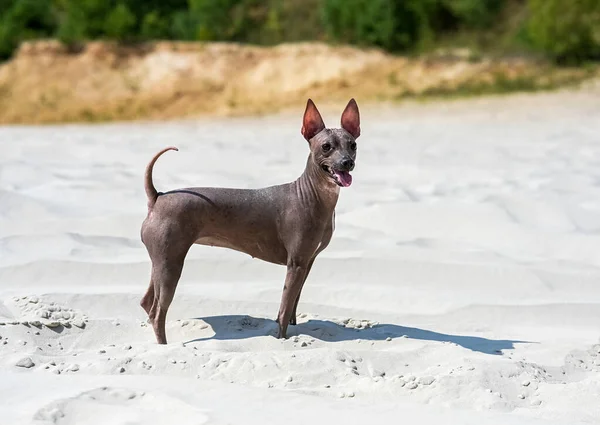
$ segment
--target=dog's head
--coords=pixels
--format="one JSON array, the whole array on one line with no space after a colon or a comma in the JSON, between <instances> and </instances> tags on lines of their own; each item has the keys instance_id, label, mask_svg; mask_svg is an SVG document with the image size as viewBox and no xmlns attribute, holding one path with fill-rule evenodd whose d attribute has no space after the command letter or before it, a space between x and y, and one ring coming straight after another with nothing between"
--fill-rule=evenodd
<instances>
[{"instance_id":1,"label":"dog's head","mask_svg":"<svg viewBox=\"0 0 600 425\"><path fill-rule=\"evenodd\" d=\"M340 187L349 187L353 181L350 172L354 169L357 149L356 139L360 136L360 119L358 106L354 99L350 100L341 117L341 128L335 129L326 128L321 116L313 101L309 99L305 110L301 132L305 139L309 142L312 160L326 178L330 179Z\"/></svg>"}]
</instances>

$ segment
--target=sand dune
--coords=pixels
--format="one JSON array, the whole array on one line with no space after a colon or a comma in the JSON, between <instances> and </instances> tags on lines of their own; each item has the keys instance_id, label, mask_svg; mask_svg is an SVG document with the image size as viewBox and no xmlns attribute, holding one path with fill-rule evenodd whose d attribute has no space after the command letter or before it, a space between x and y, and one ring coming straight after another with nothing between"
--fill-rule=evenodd
<instances>
[{"instance_id":1,"label":"sand dune","mask_svg":"<svg viewBox=\"0 0 600 425\"><path fill-rule=\"evenodd\" d=\"M284 114L256 119L223 119L162 123L0 128L4 148L0 163L0 424L295 424L340 422L349 424L417 422L421 424L600 424L600 172L598 167L600 123L597 93L574 92L425 105L365 108L354 185L341 193L333 242L315 264L299 307L300 319L285 342L274 338L276 316L285 269L222 248L194 247L191 251L166 325L171 344L159 347L138 303L149 281L149 259L139 239L139 227L147 209L141 180L145 164L159 148L176 144L181 152L165 154L155 168L155 183L160 190L192 185L258 187L295 179L303 169L308 148L299 133L299 115ZM325 122L336 126L339 111L326 110Z\"/></svg>"}]
</instances>

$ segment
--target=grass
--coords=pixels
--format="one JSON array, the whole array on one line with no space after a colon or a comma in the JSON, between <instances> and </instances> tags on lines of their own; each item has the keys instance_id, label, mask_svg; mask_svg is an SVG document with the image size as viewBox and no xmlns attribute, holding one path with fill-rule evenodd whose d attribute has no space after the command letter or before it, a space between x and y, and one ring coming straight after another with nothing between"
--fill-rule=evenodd
<instances>
[{"instance_id":1,"label":"grass","mask_svg":"<svg viewBox=\"0 0 600 425\"><path fill-rule=\"evenodd\" d=\"M491 81L483 81L471 80L462 82L453 86L441 85L428 88L420 92L408 90L398 94L395 98L396 100L415 99L449 99L464 98L491 95L506 95L516 93L530 93L578 87L581 83L598 74L598 66L584 68L570 73L561 74L559 70L550 69L541 74L521 75L512 78L503 73L494 73Z\"/></svg>"}]
</instances>

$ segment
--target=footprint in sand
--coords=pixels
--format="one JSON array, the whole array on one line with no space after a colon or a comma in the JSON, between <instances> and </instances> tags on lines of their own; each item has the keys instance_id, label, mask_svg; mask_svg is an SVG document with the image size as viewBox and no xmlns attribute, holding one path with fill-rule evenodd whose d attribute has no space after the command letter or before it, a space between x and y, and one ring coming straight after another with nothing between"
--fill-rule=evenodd
<instances>
[{"instance_id":1,"label":"footprint in sand","mask_svg":"<svg viewBox=\"0 0 600 425\"><path fill-rule=\"evenodd\" d=\"M208 418L202 411L177 399L168 396L164 394L155 394L120 388L103 387L81 393L74 397L55 401L41 409L34 415L34 420L38 423L64 425L72 425L85 423L87 425L148 425L170 423L175 423L179 425L199 425L207 422Z\"/></svg>"}]
</instances>

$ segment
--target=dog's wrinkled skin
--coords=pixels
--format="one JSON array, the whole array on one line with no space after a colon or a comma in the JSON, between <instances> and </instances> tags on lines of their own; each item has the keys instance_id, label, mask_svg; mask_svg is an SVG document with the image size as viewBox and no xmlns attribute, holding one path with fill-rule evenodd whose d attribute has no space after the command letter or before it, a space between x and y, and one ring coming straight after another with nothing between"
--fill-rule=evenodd
<instances>
[{"instance_id":1,"label":"dog's wrinkled skin","mask_svg":"<svg viewBox=\"0 0 600 425\"><path fill-rule=\"evenodd\" d=\"M351 185L356 151L356 140L360 134L360 122L358 106L352 98L342 114L340 129L327 129L314 103L309 99L305 110L301 133L309 143L310 153L304 173L294 182L260 189L190 188L157 193L152 181L152 169L158 157L168 150L178 150L173 147L167 148L157 154L146 167L145 188L148 199L148 214L142 225L141 236L152 262L151 281L140 305L148 313L158 344L166 344L165 320L181 274L187 252L193 244L216 246L237 250L268 262L287 266L287 273L277 320L279 327L278 338L285 338L288 324L296 325L296 310L302 289L316 256L329 245L334 228L334 213L340 188Z\"/></svg>"}]
</instances>

